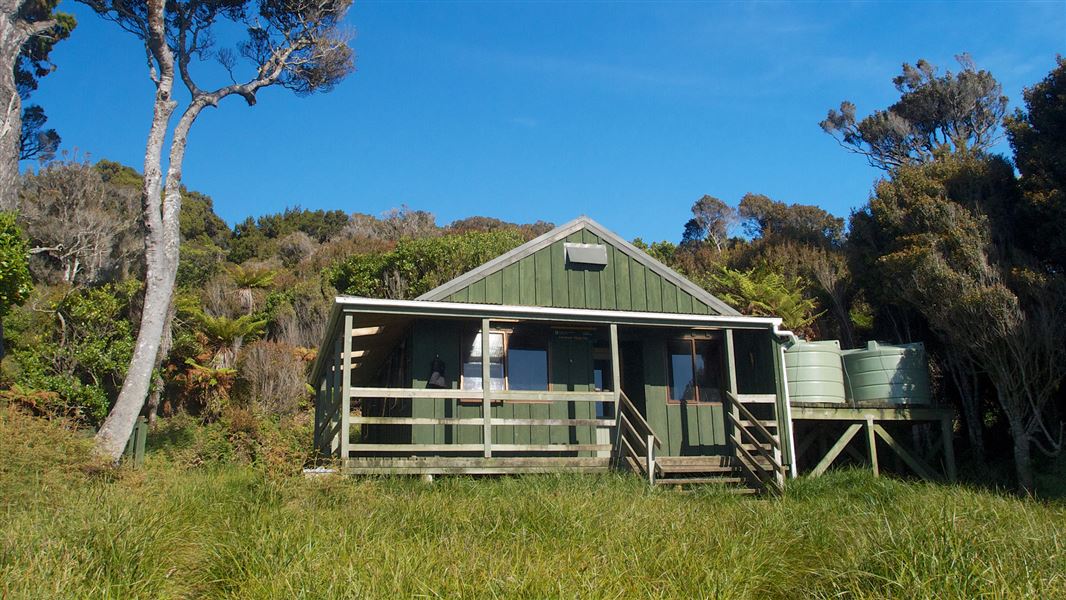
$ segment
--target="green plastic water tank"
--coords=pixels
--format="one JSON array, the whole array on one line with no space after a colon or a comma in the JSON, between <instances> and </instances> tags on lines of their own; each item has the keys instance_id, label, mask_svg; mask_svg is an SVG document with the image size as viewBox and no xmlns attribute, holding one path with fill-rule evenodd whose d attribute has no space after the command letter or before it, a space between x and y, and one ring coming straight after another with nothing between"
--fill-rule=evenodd
<instances>
[{"instance_id":1,"label":"green plastic water tank","mask_svg":"<svg viewBox=\"0 0 1066 600\"><path fill-rule=\"evenodd\" d=\"M811 342L800 341L785 351L785 362L789 396L791 403L828 403L843 404L846 400L839 342L835 340Z\"/></svg>"},{"instance_id":2,"label":"green plastic water tank","mask_svg":"<svg viewBox=\"0 0 1066 600\"><path fill-rule=\"evenodd\" d=\"M844 351L842 357L849 399L857 403L876 403L910 405L930 404L931 400L930 384L926 354L922 343L895 345L871 341L866 348Z\"/></svg>"}]
</instances>

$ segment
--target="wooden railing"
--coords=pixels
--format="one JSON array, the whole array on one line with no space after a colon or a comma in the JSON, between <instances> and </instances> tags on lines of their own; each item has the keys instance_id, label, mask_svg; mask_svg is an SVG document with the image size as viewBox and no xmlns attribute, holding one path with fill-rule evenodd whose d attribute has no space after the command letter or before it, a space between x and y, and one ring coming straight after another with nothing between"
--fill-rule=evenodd
<instances>
[{"instance_id":1,"label":"wooden railing","mask_svg":"<svg viewBox=\"0 0 1066 600\"><path fill-rule=\"evenodd\" d=\"M768 489L779 493L783 490L785 473L781 460L781 447L779 436L770 432L766 425L777 428L776 422L764 422L754 416L738 397L730 391L725 392L724 412L732 425L731 437L738 463L752 481L764 489Z\"/></svg>"},{"instance_id":2,"label":"wooden railing","mask_svg":"<svg viewBox=\"0 0 1066 600\"><path fill-rule=\"evenodd\" d=\"M622 391L618 391L618 403L615 454L616 460L647 477L649 483L654 485L656 476L656 450L662 447L661 441L641 413Z\"/></svg>"},{"instance_id":3,"label":"wooden railing","mask_svg":"<svg viewBox=\"0 0 1066 600\"><path fill-rule=\"evenodd\" d=\"M493 427L504 426L609 428L615 426L615 419L577 418L510 418L492 417L491 407L517 402L616 403L613 392L565 392L492 390L488 401L470 407L482 407L482 414L477 417L424 417L368 416L353 412L339 414L341 424L336 424L334 418L325 418L317 433L320 447L336 447L340 450L329 454L339 457L381 453L397 454L427 452L481 452L487 458L497 452L610 452L612 444L583 443L505 444L494 443ZM450 443L442 444L353 442L341 439L339 444L333 442L333 437L353 426L357 432L362 425L393 425L479 427L484 432L480 443ZM417 402L443 400L467 401L471 400L484 401L485 393L479 390L391 388L354 388L349 388L349 399L357 401L368 399L396 399Z\"/></svg>"}]
</instances>

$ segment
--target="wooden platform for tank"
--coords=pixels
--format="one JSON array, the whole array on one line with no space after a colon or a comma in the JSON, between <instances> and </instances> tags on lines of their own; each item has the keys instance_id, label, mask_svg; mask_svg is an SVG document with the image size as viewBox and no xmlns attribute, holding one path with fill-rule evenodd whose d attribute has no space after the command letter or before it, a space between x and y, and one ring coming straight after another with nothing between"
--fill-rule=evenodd
<instances>
[{"instance_id":1,"label":"wooden platform for tank","mask_svg":"<svg viewBox=\"0 0 1066 600\"><path fill-rule=\"evenodd\" d=\"M815 442L827 434L831 436L833 443L810 472L813 477L822 474L846 451L857 454L849 445L860 431L864 432L867 462L876 476L880 471L877 443L878 437L913 471L923 479L956 481L956 469L953 445L953 409L941 407L879 403L865 403L858 405L823 403L794 403L790 406L792 421L811 425L809 434L796 437L796 456L801 456L810 450ZM903 444L884 427L888 423L921 425L938 422L940 431L938 444L943 456L943 470L939 471L928 464L917 452ZM837 433L841 424L847 424L842 433Z\"/></svg>"}]
</instances>

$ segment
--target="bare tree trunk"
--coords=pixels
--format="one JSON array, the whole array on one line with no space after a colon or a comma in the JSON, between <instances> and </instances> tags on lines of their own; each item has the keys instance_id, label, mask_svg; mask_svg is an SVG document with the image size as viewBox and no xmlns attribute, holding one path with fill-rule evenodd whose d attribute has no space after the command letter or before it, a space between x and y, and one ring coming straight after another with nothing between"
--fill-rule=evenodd
<instances>
[{"instance_id":1,"label":"bare tree trunk","mask_svg":"<svg viewBox=\"0 0 1066 600\"><path fill-rule=\"evenodd\" d=\"M26 39L16 20L17 2L10 0L3 0L0 4L0 62L0 210L12 210L16 209L19 179L18 160L20 147L21 123L21 99L17 90L14 74L15 65L22 45Z\"/></svg>"},{"instance_id":2,"label":"bare tree trunk","mask_svg":"<svg viewBox=\"0 0 1066 600\"><path fill-rule=\"evenodd\" d=\"M52 19L34 22L27 21L21 13L26 0L0 0L0 210L13 210L17 205L19 178L18 164L22 123L22 105L15 79L15 66L23 45L32 37L53 27L57 22Z\"/></svg>"},{"instance_id":3,"label":"bare tree trunk","mask_svg":"<svg viewBox=\"0 0 1066 600\"><path fill-rule=\"evenodd\" d=\"M1034 492L1034 477L1031 460L1030 436L1019 418L1008 415L1013 442L1013 451L1018 489L1024 493L1031 496Z\"/></svg>"},{"instance_id":4,"label":"bare tree trunk","mask_svg":"<svg viewBox=\"0 0 1066 600\"><path fill-rule=\"evenodd\" d=\"M945 363L959 394L962 415L966 426L969 444L975 460L983 464L986 460L985 444L983 438L983 416L981 410L981 403L979 385L979 376L973 363L965 358L953 354L949 349L945 354Z\"/></svg>"},{"instance_id":5,"label":"bare tree trunk","mask_svg":"<svg viewBox=\"0 0 1066 600\"><path fill-rule=\"evenodd\" d=\"M176 308L172 298L169 306L156 362L157 368L153 379L151 392L148 398L146 410L149 427L153 427L156 422L161 396L165 388L165 382L158 370L166 359L173 346L173 322Z\"/></svg>"},{"instance_id":6,"label":"bare tree trunk","mask_svg":"<svg viewBox=\"0 0 1066 600\"><path fill-rule=\"evenodd\" d=\"M95 447L97 454L117 463L132 431L148 392L174 286L178 256L178 235L168 235L168 229L177 229L176 212L172 224L166 222L167 210L162 206L162 152L170 119L177 105L171 96L174 80L174 61L165 36L164 21L164 0L150 0L148 4L150 33L148 42L160 70L154 74L157 87L152 122L146 146L143 187L142 191L146 226L146 291L137 341L123 385L115 404L96 436Z\"/></svg>"}]
</instances>

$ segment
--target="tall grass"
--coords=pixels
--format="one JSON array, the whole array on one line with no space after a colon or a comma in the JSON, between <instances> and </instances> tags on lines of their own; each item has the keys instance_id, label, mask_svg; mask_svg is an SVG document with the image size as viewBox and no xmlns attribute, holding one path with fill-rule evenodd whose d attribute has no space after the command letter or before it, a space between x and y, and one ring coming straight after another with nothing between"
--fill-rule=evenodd
<instances>
[{"instance_id":1,"label":"tall grass","mask_svg":"<svg viewBox=\"0 0 1066 600\"><path fill-rule=\"evenodd\" d=\"M19 469L0 469L0 596L7 598L394 598L398 597L651 598L1049 598L1066 597L1066 507L962 488L873 479L863 472L842 472L793 484L783 499L738 498L709 489L684 494L668 489L650 489L637 478L620 475L441 479L434 483L389 478L321 479L269 475L248 465L183 469L158 453L149 457L146 469L106 478L94 473L67 432L43 427L28 433L9 416L0 416L0 449L5 459L43 445L73 444L35 459L22 457Z\"/></svg>"}]
</instances>

